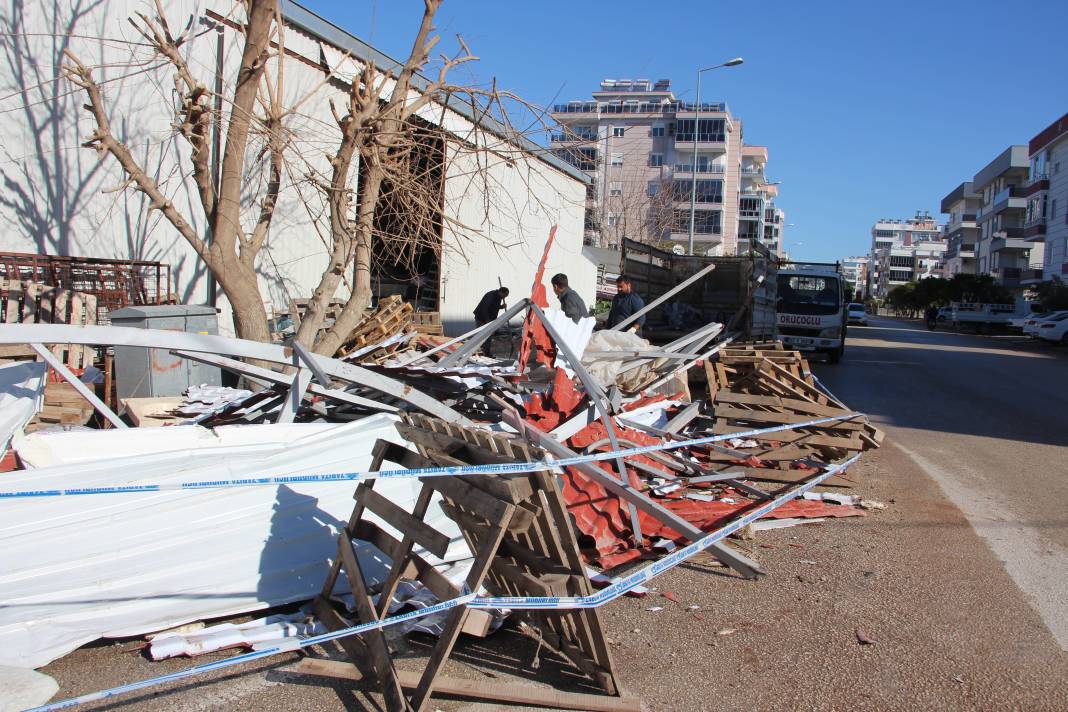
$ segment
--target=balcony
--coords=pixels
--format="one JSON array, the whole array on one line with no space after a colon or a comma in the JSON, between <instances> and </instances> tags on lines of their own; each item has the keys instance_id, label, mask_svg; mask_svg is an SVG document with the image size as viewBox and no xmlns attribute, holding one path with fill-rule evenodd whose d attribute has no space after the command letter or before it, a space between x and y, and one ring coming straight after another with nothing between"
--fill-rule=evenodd
<instances>
[{"instance_id":1,"label":"balcony","mask_svg":"<svg viewBox=\"0 0 1068 712\"><path fill-rule=\"evenodd\" d=\"M567 132L563 133L553 133L550 137L550 142L594 142L598 140L596 133L584 133Z\"/></svg>"},{"instance_id":2,"label":"balcony","mask_svg":"<svg viewBox=\"0 0 1068 712\"><path fill-rule=\"evenodd\" d=\"M743 176L758 176L763 175L764 171L763 166L742 166L741 172Z\"/></svg>"},{"instance_id":3,"label":"balcony","mask_svg":"<svg viewBox=\"0 0 1068 712\"><path fill-rule=\"evenodd\" d=\"M598 106L597 102L570 102L566 104L556 104L553 108L553 113L573 113L598 114Z\"/></svg>"},{"instance_id":4,"label":"balcony","mask_svg":"<svg viewBox=\"0 0 1068 712\"><path fill-rule=\"evenodd\" d=\"M695 113L699 110L701 114L710 113L729 113L726 103L702 103L699 108L695 103L682 102L600 101L587 102L583 101L575 101L564 104L555 104L551 113L560 114L671 114L679 112Z\"/></svg>"},{"instance_id":5,"label":"balcony","mask_svg":"<svg viewBox=\"0 0 1068 712\"><path fill-rule=\"evenodd\" d=\"M1031 285L1041 283L1044 278L1044 269L1031 267L1026 269L1021 269L1020 279L1020 283L1024 285Z\"/></svg>"},{"instance_id":6,"label":"balcony","mask_svg":"<svg viewBox=\"0 0 1068 712\"><path fill-rule=\"evenodd\" d=\"M1031 196L1043 190L1048 190L1049 186L1048 176L1045 174L1040 174L1029 181L1019 192L1019 196L1026 198Z\"/></svg>"},{"instance_id":7,"label":"balcony","mask_svg":"<svg viewBox=\"0 0 1068 712\"><path fill-rule=\"evenodd\" d=\"M727 148L725 134L719 133L702 133L697 135L696 150L713 153L725 153ZM676 133L674 144L676 151L680 152L691 153L695 150L694 133Z\"/></svg>"},{"instance_id":8,"label":"balcony","mask_svg":"<svg viewBox=\"0 0 1068 712\"><path fill-rule=\"evenodd\" d=\"M944 255L945 259L962 258L975 258L975 245L971 244L951 243L948 247Z\"/></svg>"},{"instance_id":9,"label":"balcony","mask_svg":"<svg viewBox=\"0 0 1068 712\"><path fill-rule=\"evenodd\" d=\"M1014 186L1010 186L995 195L990 204L982 207L977 214L977 218L981 221L986 220L999 213L1012 209L1026 210L1027 200L1019 195L1019 190Z\"/></svg>"},{"instance_id":10,"label":"balcony","mask_svg":"<svg viewBox=\"0 0 1068 712\"><path fill-rule=\"evenodd\" d=\"M1027 222L1023 230L1022 238L1031 242L1044 242L1046 233L1046 218L1043 216L1039 216Z\"/></svg>"},{"instance_id":11,"label":"balcony","mask_svg":"<svg viewBox=\"0 0 1068 712\"><path fill-rule=\"evenodd\" d=\"M998 283L1004 286L1016 286L1020 284L1022 268L1006 267L1000 267L992 270L992 275Z\"/></svg>"},{"instance_id":12,"label":"balcony","mask_svg":"<svg viewBox=\"0 0 1068 712\"><path fill-rule=\"evenodd\" d=\"M725 174L725 166L717 164L704 164L698 163L696 173L701 174ZM680 164L674 165L674 175L683 174L691 174L694 172L692 163Z\"/></svg>"},{"instance_id":13,"label":"balcony","mask_svg":"<svg viewBox=\"0 0 1068 712\"><path fill-rule=\"evenodd\" d=\"M991 240L990 253L1020 251L1029 252L1032 247L1031 243L1023 239L1008 237L998 237Z\"/></svg>"}]
</instances>

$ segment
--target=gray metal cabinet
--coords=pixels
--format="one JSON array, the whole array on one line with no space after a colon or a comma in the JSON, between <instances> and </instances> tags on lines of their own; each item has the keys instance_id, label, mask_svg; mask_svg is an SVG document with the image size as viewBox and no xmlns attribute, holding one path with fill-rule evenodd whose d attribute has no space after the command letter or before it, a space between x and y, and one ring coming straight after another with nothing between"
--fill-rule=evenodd
<instances>
[{"instance_id":1,"label":"gray metal cabinet","mask_svg":"<svg viewBox=\"0 0 1068 712\"><path fill-rule=\"evenodd\" d=\"M221 385L221 375L218 367L197 363L174 356L165 350L123 346L115 346L116 393L119 398L177 396L193 384ZM218 334L217 314L214 307L197 305L128 306L109 313L109 319L114 326L177 331L202 334Z\"/></svg>"}]
</instances>

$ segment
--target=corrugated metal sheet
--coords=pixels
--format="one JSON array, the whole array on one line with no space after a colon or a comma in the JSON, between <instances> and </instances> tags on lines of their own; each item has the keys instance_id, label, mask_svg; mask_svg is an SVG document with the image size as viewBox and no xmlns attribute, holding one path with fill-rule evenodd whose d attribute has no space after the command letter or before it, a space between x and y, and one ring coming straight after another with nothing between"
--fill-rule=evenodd
<instances>
[{"instance_id":1,"label":"corrugated metal sheet","mask_svg":"<svg viewBox=\"0 0 1068 712\"><path fill-rule=\"evenodd\" d=\"M354 482L303 485L2 501L0 509L0 664L36 668L96 638L137 635L199 619L234 614L312 597L321 586L336 550L336 536L352 511ZM260 442L168 452L169 428L156 429L157 444L152 454L129 455L5 474L5 485L23 488L46 488L76 484L158 482L217 477L343 472L368 468L374 443L380 437L401 443L391 416L379 415L349 424L304 426L311 432L303 437L274 439L275 425L243 426L242 437ZM375 488L402 506L411 508L420 486L416 480L381 481ZM453 539L448 559L466 558L469 554L454 525L432 504L431 523ZM114 439L117 453L129 453L133 446L118 447L130 432L102 431L94 437Z\"/></svg>"}]
</instances>

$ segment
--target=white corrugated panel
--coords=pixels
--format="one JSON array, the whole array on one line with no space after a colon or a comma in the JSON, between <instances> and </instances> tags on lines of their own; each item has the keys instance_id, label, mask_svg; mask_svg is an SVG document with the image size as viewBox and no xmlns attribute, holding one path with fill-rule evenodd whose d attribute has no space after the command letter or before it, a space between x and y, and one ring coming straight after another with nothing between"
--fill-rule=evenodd
<instances>
[{"instance_id":1,"label":"white corrugated panel","mask_svg":"<svg viewBox=\"0 0 1068 712\"><path fill-rule=\"evenodd\" d=\"M159 630L199 619L224 616L313 597L321 586L336 550L336 537L352 512L354 482L168 492L1 500L0 510L0 665L38 667L98 637L123 637ZM7 473L4 478L5 489L41 489L112 484L159 483L266 475L328 473L366 470L379 437L401 443L391 416L379 415L348 424L312 427L317 432L288 441L271 437L275 425L243 426L246 444L169 452L165 443L152 453ZM421 485L415 479L381 481L375 488L400 506L411 509ZM454 524L433 504L427 519L453 540L447 560L470 556ZM120 440L122 431L98 433ZM251 444L258 428L259 444Z\"/></svg>"}]
</instances>

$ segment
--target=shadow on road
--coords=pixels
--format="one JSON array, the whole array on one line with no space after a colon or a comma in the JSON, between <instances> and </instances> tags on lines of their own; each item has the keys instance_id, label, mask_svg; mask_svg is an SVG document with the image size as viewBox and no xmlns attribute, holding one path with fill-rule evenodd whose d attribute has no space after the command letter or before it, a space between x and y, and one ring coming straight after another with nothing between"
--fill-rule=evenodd
<instances>
[{"instance_id":1,"label":"shadow on road","mask_svg":"<svg viewBox=\"0 0 1068 712\"><path fill-rule=\"evenodd\" d=\"M876 316L868 327L850 327L844 360L836 366L814 362L813 369L826 386L851 407L868 414L874 422L901 427L1060 446L1068 445L1068 350L1041 342L1026 343L1023 338L989 337L945 331L927 331L923 324Z\"/></svg>"}]
</instances>

